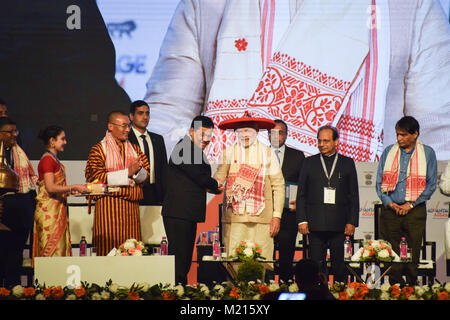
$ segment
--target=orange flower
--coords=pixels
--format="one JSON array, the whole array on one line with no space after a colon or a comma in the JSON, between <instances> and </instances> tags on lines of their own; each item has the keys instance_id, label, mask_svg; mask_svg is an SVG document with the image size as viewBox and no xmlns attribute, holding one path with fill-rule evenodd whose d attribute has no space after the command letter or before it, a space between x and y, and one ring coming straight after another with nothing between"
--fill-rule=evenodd
<instances>
[{"instance_id":1,"label":"orange flower","mask_svg":"<svg viewBox=\"0 0 450 320\"><path fill-rule=\"evenodd\" d=\"M438 300L449 300L449 294L445 291L443 291L439 293L438 296Z\"/></svg>"},{"instance_id":2,"label":"orange flower","mask_svg":"<svg viewBox=\"0 0 450 320\"><path fill-rule=\"evenodd\" d=\"M230 296L235 298L238 299L240 294L240 289L237 287L233 287L230 292L229 294Z\"/></svg>"},{"instance_id":3,"label":"orange flower","mask_svg":"<svg viewBox=\"0 0 450 320\"><path fill-rule=\"evenodd\" d=\"M402 288L402 291L406 298L409 298L414 292L414 288L413 288L409 286Z\"/></svg>"},{"instance_id":4,"label":"orange flower","mask_svg":"<svg viewBox=\"0 0 450 320\"><path fill-rule=\"evenodd\" d=\"M270 291L269 287L265 285L261 284L256 284L255 287L257 287L259 290L259 294L262 296L269 293Z\"/></svg>"},{"instance_id":5,"label":"orange flower","mask_svg":"<svg viewBox=\"0 0 450 320\"><path fill-rule=\"evenodd\" d=\"M64 292L62 288L60 287L62 286L57 286L59 287L55 287L51 289L51 292L52 296L58 299L62 298L64 294Z\"/></svg>"},{"instance_id":6,"label":"orange flower","mask_svg":"<svg viewBox=\"0 0 450 320\"><path fill-rule=\"evenodd\" d=\"M343 292L339 292L339 300L349 300L349 297L346 291L341 291Z\"/></svg>"},{"instance_id":7,"label":"orange flower","mask_svg":"<svg viewBox=\"0 0 450 320\"><path fill-rule=\"evenodd\" d=\"M49 298L51 295L51 288L45 288L43 291L44 296L47 298Z\"/></svg>"},{"instance_id":8,"label":"orange flower","mask_svg":"<svg viewBox=\"0 0 450 320\"><path fill-rule=\"evenodd\" d=\"M79 298L85 295L86 293L86 291L84 287L80 286L81 287L76 288L73 290L76 296Z\"/></svg>"},{"instance_id":9,"label":"orange flower","mask_svg":"<svg viewBox=\"0 0 450 320\"><path fill-rule=\"evenodd\" d=\"M36 292L34 288L32 287L27 287L29 288L24 288L24 296L34 296Z\"/></svg>"},{"instance_id":10,"label":"orange flower","mask_svg":"<svg viewBox=\"0 0 450 320\"><path fill-rule=\"evenodd\" d=\"M358 290L357 289L353 295L353 299L356 300L363 300L365 295L364 294L362 291Z\"/></svg>"},{"instance_id":11,"label":"orange flower","mask_svg":"<svg viewBox=\"0 0 450 320\"><path fill-rule=\"evenodd\" d=\"M393 285L392 287L391 285L391 294L394 298L398 298L399 297L401 293L400 289L397 285Z\"/></svg>"},{"instance_id":12,"label":"orange flower","mask_svg":"<svg viewBox=\"0 0 450 320\"><path fill-rule=\"evenodd\" d=\"M0 288L0 296L9 296L11 293L11 291L5 288Z\"/></svg>"},{"instance_id":13,"label":"orange flower","mask_svg":"<svg viewBox=\"0 0 450 320\"><path fill-rule=\"evenodd\" d=\"M175 300L175 298L171 293L167 292L162 292L161 295L164 301L165 300Z\"/></svg>"},{"instance_id":14,"label":"orange flower","mask_svg":"<svg viewBox=\"0 0 450 320\"><path fill-rule=\"evenodd\" d=\"M139 300L140 298L139 293L137 292L130 292L128 295L128 299L133 300Z\"/></svg>"}]
</instances>

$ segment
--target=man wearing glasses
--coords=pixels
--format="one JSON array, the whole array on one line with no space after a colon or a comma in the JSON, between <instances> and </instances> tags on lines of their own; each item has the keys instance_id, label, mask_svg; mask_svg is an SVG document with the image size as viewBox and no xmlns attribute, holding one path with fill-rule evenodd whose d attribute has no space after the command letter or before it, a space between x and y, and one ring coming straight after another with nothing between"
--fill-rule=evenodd
<instances>
[{"instance_id":1,"label":"man wearing glasses","mask_svg":"<svg viewBox=\"0 0 450 320\"><path fill-rule=\"evenodd\" d=\"M14 122L9 117L2 117L0 120L0 141L3 145L5 158L6 163L16 172L19 178L19 189L13 194L5 196L2 200L3 210L2 223L7 226L10 230L0 230L0 286L11 287L20 283L20 272L23 260L23 250L33 225L33 219L35 207L36 187L37 177L26 154L17 144L17 139L18 131Z\"/></svg>"},{"instance_id":2,"label":"man wearing glasses","mask_svg":"<svg viewBox=\"0 0 450 320\"><path fill-rule=\"evenodd\" d=\"M130 120L124 112L114 111L108 115L107 131L103 140L92 147L86 166L85 176L88 182L108 184L108 194L96 195L92 199L96 200L93 233L93 245L97 247L99 255L106 255L114 247L118 248L125 240L133 238L141 241L141 229L139 213L139 202L143 197L142 184L148 180L150 172L148 159L136 145L131 144L128 140L128 135L130 131Z\"/></svg>"}]
</instances>

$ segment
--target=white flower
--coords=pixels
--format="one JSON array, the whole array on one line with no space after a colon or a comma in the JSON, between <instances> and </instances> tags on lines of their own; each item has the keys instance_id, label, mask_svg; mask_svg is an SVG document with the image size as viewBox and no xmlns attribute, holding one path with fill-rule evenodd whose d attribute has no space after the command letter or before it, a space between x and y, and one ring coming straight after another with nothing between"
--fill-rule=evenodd
<instances>
[{"instance_id":1,"label":"white flower","mask_svg":"<svg viewBox=\"0 0 450 320\"><path fill-rule=\"evenodd\" d=\"M40 293L36 295L35 299L38 300L46 300L45 296L41 293Z\"/></svg>"},{"instance_id":2,"label":"white flower","mask_svg":"<svg viewBox=\"0 0 450 320\"><path fill-rule=\"evenodd\" d=\"M223 286L219 285L215 285L213 288L213 290L217 292L217 294L222 295L224 293L225 289Z\"/></svg>"},{"instance_id":3,"label":"white flower","mask_svg":"<svg viewBox=\"0 0 450 320\"><path fill-rule=\"evenodd\" d=\"M17 297L21 297L23 295L24 289L21 285L16 285L16 286L12 288L12 294Z\"/></svg>"},{"instance_id":4,"label":"white flower","mask_svg":"<svg viewBox=\"0 0 450 320\"><path fill-rule=\"evenodd\" d=\"M369 257L370 253L370 251L368 250L364 250L363 257L365 258Z\"/></svg>"},{"instance_id":5,"label":"white flower","mask_svg":"<svg viewBox=\"0 0 450 320\"><path fill-rule=\"evenodd\" d=\"M433 285L432 288L433 292L436 293L440 293L441 285L437 283Z\"/></svg>"},{"instance_id":6,"label":"white flower","mask_svg":"<svg viewBox=\"0 0 450 320\"><path fill-rule=\"evenodd\" d=\"M209 296L210 292L208 287L205 285L201 285L200 292L202 292L205 296Z\"/></svg>"},{"instance_id":7,"label":"white flower","mask_svg":"<svg viewBox=\"0 0 450 320\"><path fill-rule=\"evenodd\" d=\"M143 292L147 292L149 290L150 286L148 283L144 282L145 283L141 283L138 285L142 287L141 291L142 290Z\"/></svg>"},{"instance_id":8,"label":"white flower","mask_svg":"<svg viewBox=\"0 0 450 320\"><path fill-rule=\"evenodd\" d=\"M96 292L92 294L91 299L94 300L102 300L102 296L98 293Z\"/></svg>"},{"instance_id":9,"label":"white flower","mask_svg":"<svg viewBox=\"0 0 450 320\"><path fill-rule=\"evenodd\" d=\"M138 250L135 250L132 255L133 256L142 256L142 251Z\"/></svg>"},{"instance_id":10,"label":"white flower","mask_svg":"<svg viewBox=\"0 0 450 320\"><path fill-rule=\"evenodd\" d=\"M250 248L245 248L243 254L244 252L245 256L250 257L253 255L253 250Z\"/></svg>"},{"instance_id":11,"label":"white flower","mask_svg":"<svg viewBox=\"0 0 450 320\"><path fill-rule=\"evenodd\" d=\"M449 282L445 284L444 289L448 292L450 293L450 282Z\"/></svg>"},{"instance_id":12,"label":"white flower","mask_svg":"<svg viewBox=\"0 0 450 320\"><path fill-rule=\"evenodd\" d=\"M173 289L176 289L177 293L178 296L180 297L184 295L184 289L183 285L180 284L178 285Z\"/></svg>"},{"instance_id":13,"label":"white flower","mask_svg":"<svg viewBox=\"0 0 450 320\"><path fill-rule=\"evenodd\" d=\"M67 300L76 300L76 296L73 294L69 295L68 295L66 299Z\"/></svg>"},{"instance_id":14,"label":"white flower","mask_svg":"<svg viewBox=\"0 0 450 320\"><path fill-rule=\"evenodd\" d=\"M299 289L297 284L295 283L291 284L288 288L289 292L298 292Z\"/></svg>"},{"instance_id":15,"label":"white flower","mask_svg":"<svg viewBox=\"0 0 450 320\"><path fill-rule=\"evenodd\" d=\"M101 294L101 298L104 300L109 300L110 298L110 293L106 291L102 291Z\"/></svg>"},{"instance_id":16,"label":"white flower","mask_svg":"<svg viewBox=\"0 0 450 320\"><path fill-rule=\"evenodd\" d=\"M385 291L383 291L380 296L380 299L383 300L390 300L390 296L389 292Z\"/></svg>"},{"instance_id":17,"label":"white flower","mask_svg":"<svg viewBox=\"0 0 450 320\"><path fill-rule=\"evenodd\" d=\"M389 256L389 254L388 250L384 249L383 249L379 251L378 256L381 258L388 258Z\"/></svg>"},{"instance_id":18,"label":"white flower","mask_svg":"<svg viewBox=\"0 0 450 320\"><path fill-rule=\"evenodd\" d=\"M424 294L425 290L424 291L423 287L419 286L415 286L414 289L415 294L419 297L420 297Z\"/></svg>"},{"instance_id":19,"label":"white flower","mask_svg":"<svg viewBox=\"0 0 450 320\"><path fill-rule=\"evenodd\" d=\"M279 286L278 284L273 282L273 284L272 282L269 286L269 290L272 292L279 290Z\"/></svg>"},{"instance_id":20,"label":"white flower","mask_svg":"<svg viewBox=\"0 0 450 320\"><path fill-rule=\"evenodd\" d=\"M346 292L349 297L352 297L353 296L355 292L355 288L348 288L347 287Z\"/></svg>"},{"instance_id":21,"label":"white flower","mask_svg":"<svg viewBox=\"0 0 450 320\"><path fill-rule=\"evenodd\" d=\"M132 249L130 248L135 248L135 242L131 240L127 240L124 244L124 248L127 250Z\"/></svg>"},{"instance_id":22,"label":"white flower","mask_svg":"<svg viewBox=\"0 0 450 320\"><path fill-rule=\"evenodd\" d=\"M111 292L115 294L115 292L116 294L119 288L118 284L112 283L114 284L111 284L110 288L109 288Z\"/></svg>"},{"instance_id":23,"label":"white flower","mask_svg":"<svg viewBox=\"0 0 450 320\"><path fill-rule=\"evenodd\" d=\"M250 240L246 240L246 244L247 248L251 248L252 249L256 248L256 244L252 241Z\"/></svg>"}]
</instances>

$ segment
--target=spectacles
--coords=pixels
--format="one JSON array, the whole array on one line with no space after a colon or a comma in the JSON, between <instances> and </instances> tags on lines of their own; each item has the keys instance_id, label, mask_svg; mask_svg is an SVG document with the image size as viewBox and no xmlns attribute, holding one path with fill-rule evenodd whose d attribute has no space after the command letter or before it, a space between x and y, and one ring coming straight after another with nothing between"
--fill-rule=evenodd
<instances>
[{"instance_id":1,"label":"spectacles","mask_svg":"<svg viewBox=\"0 0 450 320\"><path fill-rule=\"evenodd\" d=\"M110 124L118 126L122 128L123 129L131 128L131 124L119 124L111 123L110 121Z\"/></svg>"},{"instance_id":2,"label":"spectacles","mask_svg":"<svg viewBox=\"0 0 450 320\"><path fill-rule=\"evenodd\" d=\"M16 133L14 134L19 134L19 130L15 129L11 130L0 130L0 132L3 132L11 134Z\"/></svg>"}]
</instances>

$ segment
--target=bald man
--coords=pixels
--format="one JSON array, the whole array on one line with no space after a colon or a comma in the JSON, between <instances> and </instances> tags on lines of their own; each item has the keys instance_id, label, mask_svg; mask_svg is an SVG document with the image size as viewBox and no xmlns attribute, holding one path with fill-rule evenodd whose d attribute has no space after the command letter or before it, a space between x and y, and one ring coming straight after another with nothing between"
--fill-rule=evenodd
<instances>
[{"instance_id":1,"label":"bald man","mask_svg":"<svg viewBox=\"0 0 450 320\"><path fill-rule=\"evenodd\" d=\"M148 180L150 172L148 160L137 145L132 144L127 140L130 129L130 120L124 112L114 111L108 115L107 131L103 140L92 147L86 166L85 177L88 182L97 182L106 184L110 187L114 187L114 190L106 195L97 195L92 198L96 200L92 244L97 247L98 255L106 255L114 247L118 248L125 240L133 238L141 241L141 228L139 214L139 202L143 197L142 185Z\"/></svg>"}]
</instances>

